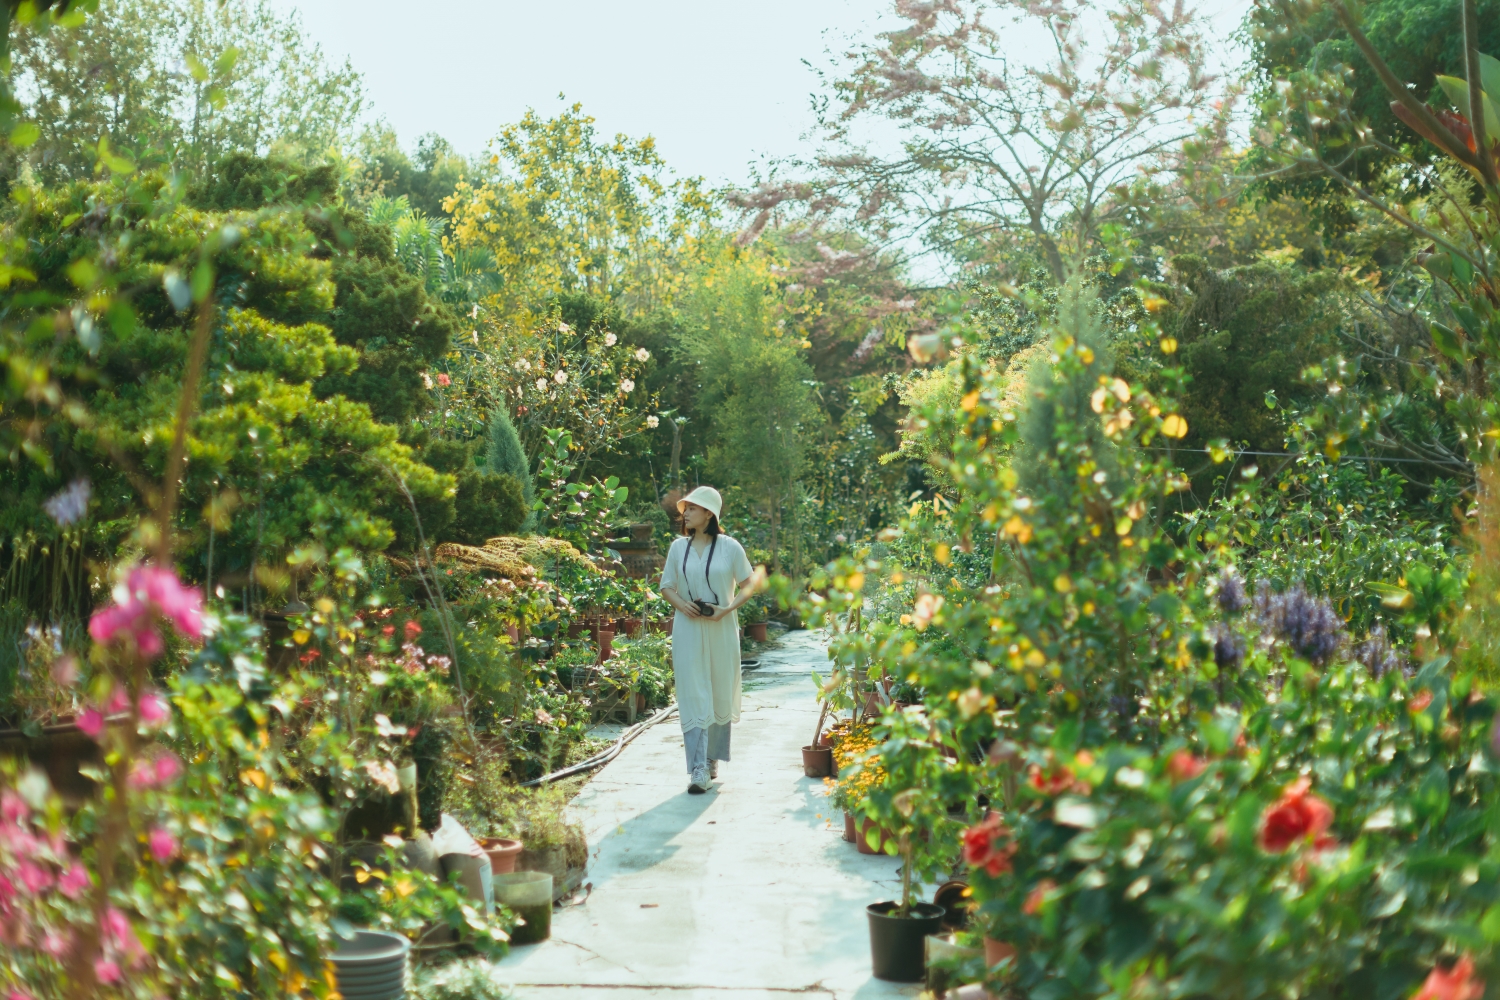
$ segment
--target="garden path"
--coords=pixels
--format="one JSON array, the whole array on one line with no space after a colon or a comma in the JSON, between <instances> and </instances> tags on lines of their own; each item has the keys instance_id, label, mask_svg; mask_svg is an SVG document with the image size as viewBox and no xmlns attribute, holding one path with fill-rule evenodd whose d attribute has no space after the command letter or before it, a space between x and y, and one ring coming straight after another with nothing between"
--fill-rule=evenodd
<instances>
[{"instance_id":1,"label":"garden path","mask_svg":"<svg viewBox=\"0 0 1500 1000\"><path fill-rule=\"evenodd\" d=\"M872 979L864 905L899 893L898 862L891 857L859 855L828 819L822 782L802 776L800 748L810 740L818 711L809 672L827 667L825 632L797 630L761 654L761 668L746 672L742 721L733 734L732 763L721 766L718 786L706 796L687 795L681 730L674 716L646 731L591 780L572 805L588 833L592 890L582 902L555 910L550 941L516 948L496 966L495 977L519 1000L552 998L644 998L764 1000L794 994L825 1000L866 1000L917 996L918 988Z\"/></svg>"}]
</instances>

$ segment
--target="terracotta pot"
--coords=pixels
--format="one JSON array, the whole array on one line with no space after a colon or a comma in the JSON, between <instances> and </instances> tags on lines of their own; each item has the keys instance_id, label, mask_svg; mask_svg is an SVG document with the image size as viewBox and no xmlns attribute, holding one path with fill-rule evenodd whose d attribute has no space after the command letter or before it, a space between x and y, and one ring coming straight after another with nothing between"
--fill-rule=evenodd
<instances>
[{"instance_id":1,"label":"terracotta pot","mask_svg":"<svg viewBox=\"0 0 1500 1000\"><path fill-rule=\"evenodd\" d=\"M603 662L613 658L614 654L612 644L616 633L612 630L600 628L595 633L595 638L599 651L599 662Z\"/></svg>"},{"instance_id":2,"label":"terracotta pot","mask_svg":"<svg viewBox=\"0 0 1500 1000\"><path fill-rule=\"evenodd\" d=\"M908 917L896 916L898 904L893 901L872 904L867 907L873 971L875 978L899 982L919 982L925 977L925 939L929 934L939 933L943 908L927 903L912 903Z\"/></svg>"},{"instance_id":3,"label":"terracotta pot","mask_svg":"<svg viewBox=\"0 0 1500 1000\"><path fill-rule=\"evenodd\" d=\"M1017 954L1016 949L1010 944L985 936L983 942L986 964L990 969L1003 960L1008 959L1014 959Z\"/></svg>"},{"instance_id":4,"label":"terracotta pot","mask_svg":"<svg viewBox=\"0 0 1500 1000\"><path fill-rule=\"evenodd\" d=\"M749 624L746 628L749 638L757 642L763 643L767 641L767 623L763 621Z\"/></svg>"},{"instance_id":5,"label":"terracotta pot","mask_svg":"<svg viewBox=\"0 0 1500 1000\"><path fill-rule=\"evenodd\" d=\"M883 848L887 842L893 839L891 835L872 820L868 819L859 820L855 842L859 853L870 855L885 854ZM877 846L873 848L869 845L868 834L872 830L878 831L878 839Z\"/></svg>"},{"instance_id":6,"label":"terracotta pot","mask_svg":"<svg viewBox=\"0 0 1500 1000\"><path fill-rule=\"evenodd\" d=\"M812 778L821 778L831 776L833 767L832 750L828 747L820 744L816 746L803 746L802 755L805 776Z\"/></svg>"},{"instance_id":7,"label":"terracotta pot","mask_svg":"<svg viewBox=\"0 0 1500 1000\"><path fill-rule=\"evenodd\" d=\"M673 633L673 628L675 617L667 617L662 623L662 627L661 631L670 637Z\"/></svg>"},{"instance_id":8,"label":"terracotta pot","mask_svg":"<svg viewBox=\"0 0 1500 1000\"><path fill-rule=\"evenodd\" d=\"M578 638L592 627L585 621L575 621L568 626L567 633L568 638Z\"/></svg>"},{"instance_id":9,"label":"terracotta pot","mask_svg":"<svg viewBox=\"0 0 1500 1000\"><path fill-rule=\"evenodd\" d=\"M615 622L617 632L628 638L633 638L642 627L642 619L635 617L628 617L620 619Z\"/></svg>"},{"instance_id":10,"label":"terracotta pot","mask_svg":"<svg viewBox=\"0 0 1500 1000\"><path fill-rule=\"evenodd\" d=\"M843 840L852 843L856 842L857 832L855 819L851 813L845 812L844 817L844 823Z\"/></svg>"},{"instance_id":11,"label":"terracotta pot","mask_svg":"<svg viewBox=\"0 0 1500 1000\"><path fill-rule=\"evenodd\" d=\"M647 709L647 700L645 695L638 692L635 695L637 713L644 713Z\"/></svg>"},{"instance_id":12,"label":"terracotta pot","mask_svg":"<svg viewBox=\"0 0 1500 1000\"><path fill-rule=\"evenodd\" d=\"M514 646L519 646L521 641L519 627L515 625L509 625L505 628Z\"/></svg>"},{"instance_id":13,"label":"terracotta pot","mask_svg":"<svg viewBox=\"0 0 1500 1000\"><path fill-rule=\"evenodd\" d=\"M483 838L478 841L479 845L489 857L493 874L507 874L515 871L517 860L524 848L522 841L506 838Z\"/></svg>"}]
</instances>

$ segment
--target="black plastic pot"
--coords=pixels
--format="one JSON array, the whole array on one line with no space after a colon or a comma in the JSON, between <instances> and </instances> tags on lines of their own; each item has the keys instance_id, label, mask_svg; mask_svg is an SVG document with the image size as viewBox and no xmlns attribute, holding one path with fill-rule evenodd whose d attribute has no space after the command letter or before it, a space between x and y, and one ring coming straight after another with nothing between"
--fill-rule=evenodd
<instances>
[{"instance_id":1,"label":"black plastic pot","mask_svg":"<svg viewBox=\"0 0 1500 1000\"><path fill-rule=\"evenodd\" d=\"M912 903L909 916L903 918L895 915L900 906L895 900L867 905L873 972L875 978L898 982L916 982L923 979L925 971L925 939L927 935L940 933L944 908L928 903Z\"/></svg>"}]
</instances>

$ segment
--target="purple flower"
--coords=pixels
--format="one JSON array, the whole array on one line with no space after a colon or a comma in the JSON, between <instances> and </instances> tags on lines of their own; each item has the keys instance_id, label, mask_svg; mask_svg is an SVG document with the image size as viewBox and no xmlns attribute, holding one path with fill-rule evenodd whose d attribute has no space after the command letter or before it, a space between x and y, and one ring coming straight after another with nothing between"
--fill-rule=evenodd
<instances>
[{"instance_id":1,"label":"purple flower","mask_svg":"<svg viewBox=\"0 0 1500 1000\"><path fill-rule=\"evenodd\" d=\"M75 481L44 503L44 508L59 526L66 527L82 519L87 511L87 506L91 496L91 486L89 480L82 478Z\"/></svg>"},{"instance_id":2,"label":"purple flower","mask_svg":"<svg viewBox=\"0 0 1500 1000\"><path fill-rule=\"evenodd\" d=\"M1213 654L1216 665L1222 670L1237 670L1243 662L1246 646L1245 638L1239 632L1222 623L1215 626L1213 632Z\"/></svg>"},{"instance_id":3,"label":"purple flower","mask_svg":"<svg viewBox=\"0 0 1500 1000\"><path fill-rule=\"evenodd\" d=\"M1231 570L1227 570L1219 577L1216 599L1221 610L1227 614L1237 614L1245 609L1249 604L1243 582L1238 575Z\"/></svg>"},{"instance_id":4,"label":"purple flower","mask_svg":"<svg viewBox=\"0 0 1500 1000\"><path fill-rule=\"evenodd\" d=\"M1363 642L1356 645L1354 649L1355 659L1366 667L1372 677L1378 679L1402 665L1402 658L1391 646L1384 625L1376 624L1370 631Z\"/></svg>"},{"instance_id":5,"label":"purple flower","mask_svg":"<svg viewBox=\"0 0 1500 1000\"><path fill-rule=\"evenodd\" d=\"M1334 655L1345 639L1343 623L1327 599L1310 596L1302 585L1298 584L1281 594L1270 593L1269 586L1257 587L1256 610L1262 624L1274 635L1286 643L1296 655L1316 665L1323 665Z\"/></svg>"}]
</instances>

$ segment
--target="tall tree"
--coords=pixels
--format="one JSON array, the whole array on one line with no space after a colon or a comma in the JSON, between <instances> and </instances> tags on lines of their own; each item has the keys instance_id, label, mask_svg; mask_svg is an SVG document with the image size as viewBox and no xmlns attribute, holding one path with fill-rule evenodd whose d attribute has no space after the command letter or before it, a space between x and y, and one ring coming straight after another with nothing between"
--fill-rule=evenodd
<instances>
[{"instance_id":1,"label":"tall tree","mask_svg":"<svg viewBox=\"0 0 1500 1000\"><path fill-rule=\"evenodd\" d=\"M364 107L362 80L349 64L330 66L320 48L305 37L296 14L281 15L265 0L100 0L97 11L69 30L60 30L51 17L38 17L17 26L12 43L13 82L23 115L40 130L29 149L4 151L3 170L11 178L24 169L46 181L90 176L101 152L100 142L146 162L167 163L200 171L236 151L267 153L274 143L283 154L313 160L350 142L353 124Z\"/></svg>"},{"instance_id":2,"label":"tall tree","mask_svg":"<svg viewBox=\"0 0 1500 1000\"><path fill-rule=\"evenodd\" d=\"M937 250L982 258L1016 242L1033 247L1057 281L1064 279L1068 256L1091 249L1118 213L1119 190L1142 175L1176 168L1186 149L1194 156L1225 142L1230 103L1205 68L1205 46L1197 16L1179 4L1169 8L1147 0L1037 4L1021 0L944 0L935 4L897 0L895 13L905 24L850 52L848 75L832 82L830 109L823 123L831 145L811 164L817 181L796 193L823 211L844 211L884 239L899 241L919 235ZM903 133L902 151L889 157L873 153L856 139L868 119L892 121ZM1015 57L1017 37L1033 39L1042 55L1033 61ZM1008 30L992 23L1001 17L1014 22Z\"/></svg>"}]
</instances>

